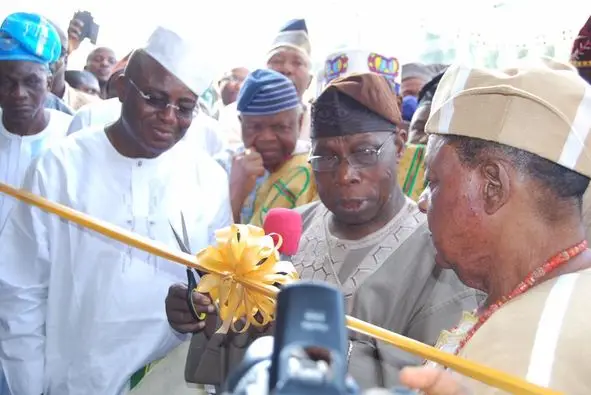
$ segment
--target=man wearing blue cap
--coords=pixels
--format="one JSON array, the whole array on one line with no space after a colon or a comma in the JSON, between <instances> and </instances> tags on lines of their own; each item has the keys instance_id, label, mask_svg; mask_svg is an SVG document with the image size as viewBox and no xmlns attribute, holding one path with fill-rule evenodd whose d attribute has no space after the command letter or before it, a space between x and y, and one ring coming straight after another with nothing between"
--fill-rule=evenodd
<instances>
[{"instance_id":1,"label":"man wearing blue cap","mask_svg":"<svg viewBox=\"0 0 591 395\"><path fill-rule=\"evenodd\" d=\"M311 47L306 23L304 19L295 19L286 23L280 30L272 42L266 58L268 68L276 71L286 76L294 83L303 111L303 121L300 130L300 139L309 140L309 127L310 123L309 110L307 105L303 103L302 99L312 80L311 67ZM237 111L234 103L225 107L220 111L219 120L225 129L239 133L240 127Z\"/></svg>"},{"instance_id":2,"label":"man wearing blue cap","mask_svg":"<svg viewBox=\"0 0 591 395\"><path fill-rule=\"evenodd\" d=\"M71 116L54 110L43 109L50 82L49 65L59 59L61 47L58 34L46 19L36 14L16 13L7 17L0 28L0 113L2 121L0 125L0 182L20 186L25 170L30 162L50 144L66 135ZM2 230L14 202L11 198L0 194L0 231Z\"/></svg>"},{"instance_id":3,"label":"man wearing blue cap","mask_svg":"<svg viewBox=\"0 0 591 395\"><path fill-rule=\"evenodd\" d=\"M164 357L188 337L171 330L165 312L164 301L170 285L187 279L184 267L100 236L19 201L15 206L0 237L0 353L2 365L12 394L122 395L141 380L152 362ZM195 118L198 97L207 87L210 80L202 48L196 48L176 31L158 26L144 47L134 52L117 87L121 104L119 116L114 123L80 131L47 150L29 168L22 184L24 189L175 249L179 247L171 227L180 232L185 222L191 249L198 251L214 241L214 231L231 223L226 173L211 157L183 138Z\"/></svg>"},{"instance_id":4,"label":"man wearing blue cap","mask_svg":"<svg viewBox=\"0 0 591 395\"><path fill-rule=\"evenodd\" d=\"M22 13L15 13L7 17L0 28L0 182L16 186L20 186L26 169L31 161L51 143L64 137L72 116L53 110L43 109L49 85L49 64L55 62L59 56L59 39L57 34L47 21L38 15ZM15 202L13 198L0 194L0 234ZM0 371L0 393L5 394L8 390L4 386L2 373Z\"/></svg>"},{"instance_id":5,"label":"man wearing blue cap","mask_svg":"<svg viewBox=\"0 0 591 395\"><path fill-rule=\"evenodd\" d=\"M259 69L248 75L239 93L237 105L241 120L243 147L233 159L229 170L230 178L230 194L235 222L262 226L266 213L272 208L281 207L292 208L306 204L316 199L317 194L310 166L307 161L311 144L298 138L303 119L302 106L294 84L284 75L269 69Z\"/></svg>"}]
</instances>

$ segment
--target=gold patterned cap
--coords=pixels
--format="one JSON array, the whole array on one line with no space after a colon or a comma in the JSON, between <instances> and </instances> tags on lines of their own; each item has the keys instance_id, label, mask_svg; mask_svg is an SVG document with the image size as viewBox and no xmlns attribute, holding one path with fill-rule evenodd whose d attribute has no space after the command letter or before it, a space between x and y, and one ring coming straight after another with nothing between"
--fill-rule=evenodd
<instances>
[{"instance_id":1,"label":"gold patterned cap","mask_svg":"<svg viewBox=\"0 0 591 395\"><path fill-rule=\"evenodd\" d=\"M433 99L430 117L424 129L430 134L466 136L500 143L535 154L591 178L591 86L582 79L572 65L545 58L523 67L500 70L482 69L456 65L450 67L443 76Z\"/></svg>"}]
</instances>

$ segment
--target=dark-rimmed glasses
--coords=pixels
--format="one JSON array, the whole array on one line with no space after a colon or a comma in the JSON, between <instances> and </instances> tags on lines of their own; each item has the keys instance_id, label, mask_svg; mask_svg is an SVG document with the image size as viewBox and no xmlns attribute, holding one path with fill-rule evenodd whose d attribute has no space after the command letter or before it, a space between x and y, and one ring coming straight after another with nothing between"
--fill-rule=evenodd
<instances>
[{"instance_id":1,"label":"dark-rimmed glasses","mask_svg":"<svg viewBox=\"0 0 591 395\"><path fill-rule=\"evenodd\" d=\"M346 160L349 164L351 166L355 168L361 168L370 167L376 165L384 148L389 141L391 141L395 133L390 133L384 142L378 148L370 148L355 152L343 158L335 155L331 156L310 156L308 161L314 171L325 172L334 171L338 169L342 160Z\"/></svg>"},{"instance_id":2,"label":"dark-rimmed glasses","mask_svg":"<svg viewBox=\"0 0 591 395\"><path fill-rule=\"evenodd\" d=\"M197 115L199 109L197 105L177 105L172 103L167 99L163 98L155 97L149 94L144 93L136 84L132 79L126 78L148 105L159 111L163 111L170 107L174 110L176 115L181 118L190 119Z\"/></svg>"}]
</instances>

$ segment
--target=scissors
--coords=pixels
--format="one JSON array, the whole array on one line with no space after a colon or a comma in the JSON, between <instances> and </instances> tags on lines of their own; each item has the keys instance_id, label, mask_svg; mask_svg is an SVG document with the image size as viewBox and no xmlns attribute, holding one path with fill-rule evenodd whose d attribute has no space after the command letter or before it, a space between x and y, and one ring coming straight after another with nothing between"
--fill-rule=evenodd
<instances>
[{"instance_id":1,"label":"scissors","mask_svg":"<svg viewBox=\"0 0 591 395\"><path fill-rule=\"evenodd\" d=\"M192 295L197 286L197 281L193 269L188 266L186 270L188 282L188 289L186 298L190 313L195 320L202 321L206 319L206 313L198 313L194 304L193 301ZM185 221L183 213L181 211L181 221L183 237L182 239L174 228L171 222L170 224L171 228L179 246L179 247L184 253L191 254L190 245ZM205 274L198 271L197 272L201 277Z\"/></svg>"}]
</instances>

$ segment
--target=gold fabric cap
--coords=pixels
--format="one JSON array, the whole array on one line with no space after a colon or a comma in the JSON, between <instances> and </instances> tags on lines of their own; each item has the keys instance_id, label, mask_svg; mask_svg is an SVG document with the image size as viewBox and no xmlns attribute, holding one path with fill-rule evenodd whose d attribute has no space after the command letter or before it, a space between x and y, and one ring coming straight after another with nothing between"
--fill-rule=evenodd
<instances>
[{"instance_id":1,"label":"gold fabric cap","mask_svg":"<svg viewBox=\"0 0 591 395\"><path fill-rule=\"evenodd\" d=\"M467 136L500 143L535 154L591 178L591 86L582 79L571 65L545 58L527 66L503 70L478 69L455 65L450 67L443 76L433 99L431 114L424 130L430 134Z\"/></svg>"}]
</instances>

